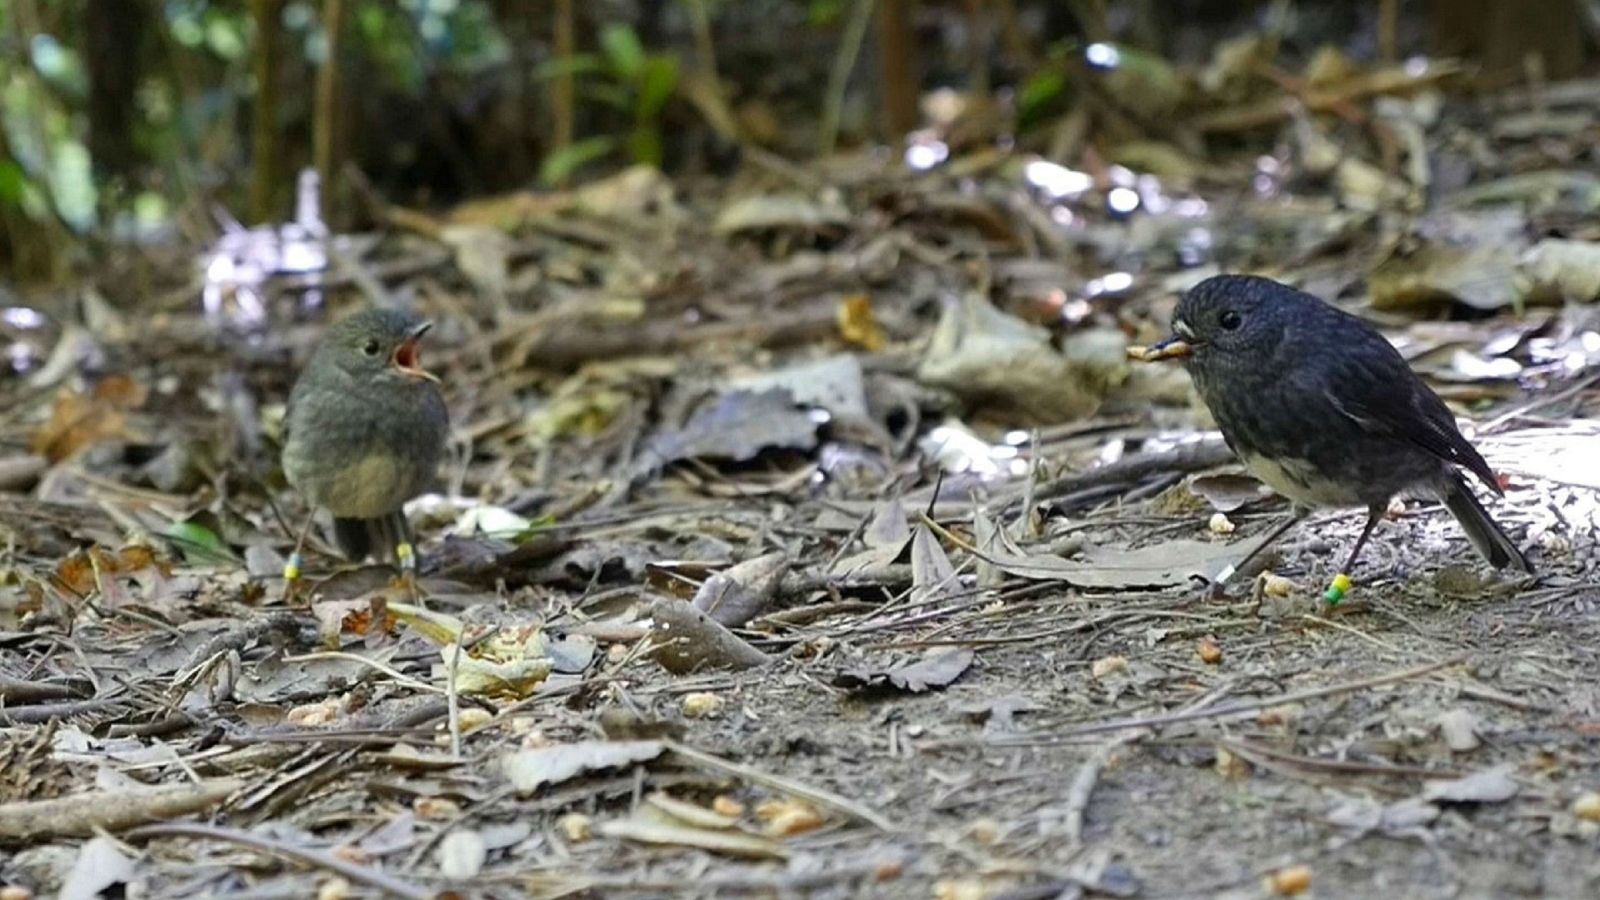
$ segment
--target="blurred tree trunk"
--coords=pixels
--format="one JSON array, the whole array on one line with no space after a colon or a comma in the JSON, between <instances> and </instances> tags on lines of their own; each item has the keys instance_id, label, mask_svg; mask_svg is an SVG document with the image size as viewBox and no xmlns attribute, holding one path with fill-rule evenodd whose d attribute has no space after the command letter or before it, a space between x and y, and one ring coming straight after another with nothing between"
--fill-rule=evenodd
<instances>
[{"instance_id":1,"label":"blurred tree trunk","mask_svg":"<svg viewBox=\"0 0 1600 900\"><path fill-rule=\"evenodd\" d=\"M254 63L255 92L253 116L251 195L250 213L252 221L259 223L273 220L278 217L278 202L287 183L283 170L283 143L279 120L280 77L283 41L281 23L284 0L250 0L255 32Z\"/></svg>"},{"instance_id":2,"label":"blurred tree trunk","mask_svg":"<svg viewBox=\"0 0 1600 900\"><path fill-rule=\"evenodd\" d=\"M573 142L575 131L575 98L574 75L570 69L562 68L551 81L551 98L554 126L550 152L560 152ZM555 0L554 50L557 61L563 64L570 63L576 52L575 24L573 4L572 0Z\"/></svg>"},{"instance_id":3,"label":"blurred tree trunk","mask_svg":"<svg viewBox=\"0 0 1600 900\"><path fill-rule=\"evenodd\" d=\"M140 79L139 58L147 28L151 4L121 0L88 0L81 6L85 53L89 85L88 111L89 127L88 144L95 172L101 177L129 175L137 162L137 153L133 137L132 114L136 107L135 95Z\"/></svg>"},{"instance_id":4,"label":"blurred tree trunk","mask_svg":"<svg viewBox=\"0 0 1600 900\"><path fill-rule=\"evenodd\" d=\"M1546 76L1559 79L1576 74L1583 65L1583 13L1578 0L1522 0L1514 3L1503 0L1430 0L1435 53L1477 59L1483 66L1487 77L1494 81L1514 80L1522 76L1530 58L1537 57Z\"/></svg>"},{"instance_id":5,"label":"blurred tree trunk","mask_svg":"<svg viewBox=\"0 0 1600 900\"><path fill-rule=\"evenodd\" d=\"M332 229L341 221L335 200L338 195L339 169L343 161L342 133L343 106L339 73L343 50L344 0L324 0L322 22L326 37L326 57L322 62L317 76L313 130L313 164L319 176L322 216Z\"/></svg>"},{"instance_id":6,"label":"blurred tree trunk","mask_svg":"<svg viewBox=\"0 0 1600 900\"><path fill-rule=\"evenodd\" d=\"M879 4L878 37L880 64L880 83L883 123L887 140L896 141L917 126L919 120L918 105L920 85L915 54L914 10L915 0L884 0Z\"/></svg>"}]
</instances>

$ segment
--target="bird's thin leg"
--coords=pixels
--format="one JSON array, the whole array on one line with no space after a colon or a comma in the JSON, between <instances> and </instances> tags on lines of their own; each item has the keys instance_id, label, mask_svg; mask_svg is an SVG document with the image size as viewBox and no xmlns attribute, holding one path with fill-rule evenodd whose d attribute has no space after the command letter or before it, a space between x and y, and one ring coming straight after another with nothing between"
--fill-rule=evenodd
<instances>
[{"instance_id":1,"label":"bird's thin leg","mask_svg":"<svg viewBox=\"0 0 1600 900\"><path fill-rule=\"evenodd\" d=\"M303 564L302 550L315 519L315 509L311 509L297 535L295 545L284 566L283 573L284 584L283 599L287 601L294 595L301 579Z\"/></svg>"},{"instance_id":2,"label":"bird's thin leg","mask_svg":"<svg viewBox=\"0 0 1600 900\"><path fill-rule=\"evenodd\" d=\"M1368 512L1368 518L1364 528L1342 568L1332 580L1324 595L1324 599L1331 605L1339 603L1349 591L1352 581L1350 575L1362 549L1386 511L1386 504L1370 506Z\"/></svg>"},{"instance_id":3,"label":"bird's thin leg","mask_svg":"<svg viewBox=\"0 0 1600 900\"><path fill-rule=\"evenodd\" d=\"M1218 587L1224 586L1238 572L1244 570L1288 531L1306 518L1310 511L1296 505L1284 520L1255 548L1236 564L1227 567L1215 578L1214 585Z\"/></svg>"},{"instance_id":4,"label":"bird's thin leg","mask_svg":"<svg viewBox=\"0 0 1600 900\"><path fill-rule=\"evenodd\" d=\"M401 578L415 597L415 584L416 560L414 548L409 542L402 540L395 545L394 551Z\"/></svg>"}]
</instances>

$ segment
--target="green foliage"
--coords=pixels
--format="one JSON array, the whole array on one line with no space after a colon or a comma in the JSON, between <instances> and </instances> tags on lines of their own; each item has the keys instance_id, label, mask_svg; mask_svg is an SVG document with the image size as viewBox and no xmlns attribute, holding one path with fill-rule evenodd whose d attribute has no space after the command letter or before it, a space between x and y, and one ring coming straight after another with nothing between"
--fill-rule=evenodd
<instances>
[{"instance_id":1,"label":"green foliage","mask_svg":"<svg viewBox=\"0 0 1600 900\"><path fill-rule=\"evenodd\" d=\"M600 53L577 54L567 59L552 60L538 68L539 76L546 79L570 74L578 83L581 96L631 117L632 125L624 137L605 136L586 138L552 152L541 165L541 180L548 184L560 183L584 166L624 151L632 161L660 165L663 155L662 116L680 81L680 64L676 55L650 52L645 48L631 25L613 24L602 29L599 36Z\"/></svg>"},{"instance_id":2,"label":"green foliage","mask_svg":"<svg viewBox=\"0 0 1600 900\"><path fill-rule=\"evenodd\" d=\"M210 528L198 521L192 519L187 521L175 522L166 530L165 536L191 564L224 564L236 562L237 558L224 541Z\"/></svg>"},{"instance_id":3,"label":"green foliage","mask_svg":"<svg viewBox=\"0 0 1600 900\"><path fill-rule=\"evenodd\" d=\"M547 155L542 162L539 179L547 184L557 184L565 181L581 167L613 154L618 148L617 138L610 136L598 136L576 141Z\"/></svg>"}]
</instances>

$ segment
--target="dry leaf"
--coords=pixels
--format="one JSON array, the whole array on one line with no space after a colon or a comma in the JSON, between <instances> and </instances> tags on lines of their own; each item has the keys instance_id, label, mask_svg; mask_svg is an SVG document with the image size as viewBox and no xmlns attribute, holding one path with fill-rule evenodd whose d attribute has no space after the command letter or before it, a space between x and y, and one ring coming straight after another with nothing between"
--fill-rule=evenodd
<instances>
[{"instance_id":1,"label":"dry leaf","mask_svg":"<svg viewBox=\"0 0 1600 900\"><path fill-rule=\"evenodd\" d=\"M765 825L767 834L776 837L789 837L818 829L824 822L824 818L818 810L808 803L790 798L764 802L757 807L756 815Z\"/></svg>"},{"instance_id":2,"label":"dry leaf","mask_svg":"<svg viewBox=\"0 0 1600 900\"><path fill-rule=\"evenodd\" d=\"M925 603L948 594L958 585L954 567L937 538L927 526L919 526L914 533L911 551L911 563L913 575L911 601L915 603Z\"/></svg>"},{"instance_id":3,"label":"dry leaf","mask_svg":"<svg viewBox=\"0 0 1600 900\"><path fill-rule=\"evenodd\" d=\"M874 316L870 297L865 293L847 296L838 306L838 325L841 336L849 343L871 352L881 351L887 344L886 337Z\"/></svg>"},{"instance_id":4,"label":"dry leaf","mask_svg":"<svg viewBox=\"0 0 1600 900\"><path fill-rule=\"evenodd\" d=\"M789 852L768 838L739 831L715 830L634 818L602 823L599 829L600 835L649 844L688 847L740 858L761 859L786 859Z\"/></svg>"},{"instance_id":5,"label":"dry leaf","mask_svg":"<svg viewBox=\"0 0 1600 900\"><path fill-rule=\"evenodd\" d=\"M1422 798L1433 801L1468 803L1497 803L1512 799L1519 793L1520 787L1510 775L1516 770L1514 764L1504 764L1456 779L1430 782L1423 788Z\"/></svg>"},{"instance_id":6,"label":"dry leaf","mask_svg":"<svg viewBox=\"0 0 1600 900\"><path fill-rule=\"evenodd\" d=\"M862 667L841 672L833 682L842 687L857 689L884 688L890 687L914 693L946 687L967 670L974 658L973 650L966 648L930 648L921 659L911 663L892 666L882 669Z\"/></svg>"},{"instance_id":7,"label":"dry leaf","mask_svg":"<svg viewBox=\"0 0 1600 900\"><path fill-rule=\"evenodd\" d=\"M46 457L53 463L69 458L86 447L105 440L120 440L129 438L126 421L128 412L142 406L149 395L147 389L141 384L123 375L112 375L101 380L87 393L66 389L58 393L49 420L34 433L30 445L31 450Z\"/></svg>"},{"instance_id":8,"label":"dry leaf","mask_svg":"<svg viewBox=\"0 0 1600 900\"><path fill-rule=\"evenodd\" d=\"M462 881L478 877L487 858L487 848L483 838L477 831L468 829L455 829L448 833L441 842L436 853L440 873L444 878L455 881Z\"/></svg>"},{"instance_id":9,"label":"dry leaf","mask_svg":"<svg viewBox=\"0 0 1600 900\"><path fill-rule=\"evenodd\" d=\"M590 740L570 744L506 753L501 759L502 770L514 789L525 796L531 794L543 785L560 783L589 771L624 767L654 759L664 751L660 741L606 741Z\"/></svg>"}]
</instances>

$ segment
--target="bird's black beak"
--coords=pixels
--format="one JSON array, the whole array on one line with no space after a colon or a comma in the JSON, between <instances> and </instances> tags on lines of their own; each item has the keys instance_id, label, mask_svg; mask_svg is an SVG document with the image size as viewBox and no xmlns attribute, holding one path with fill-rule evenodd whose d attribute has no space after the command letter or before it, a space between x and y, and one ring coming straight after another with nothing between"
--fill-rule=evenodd
<instances>
[{"instance_id":1,"label":"bird's black beak","mask_svg":"<svg viewBox=\"0 0 1600 900\"><path fill-rule=\"evenodd\" d=\"M391 363L403 374L439 383L438 377L422 368L420 361L420 340L433 325L432 321L425 321L416 327L401 344L397 346L391 358Z\"/></svg>"}]
</instances>

